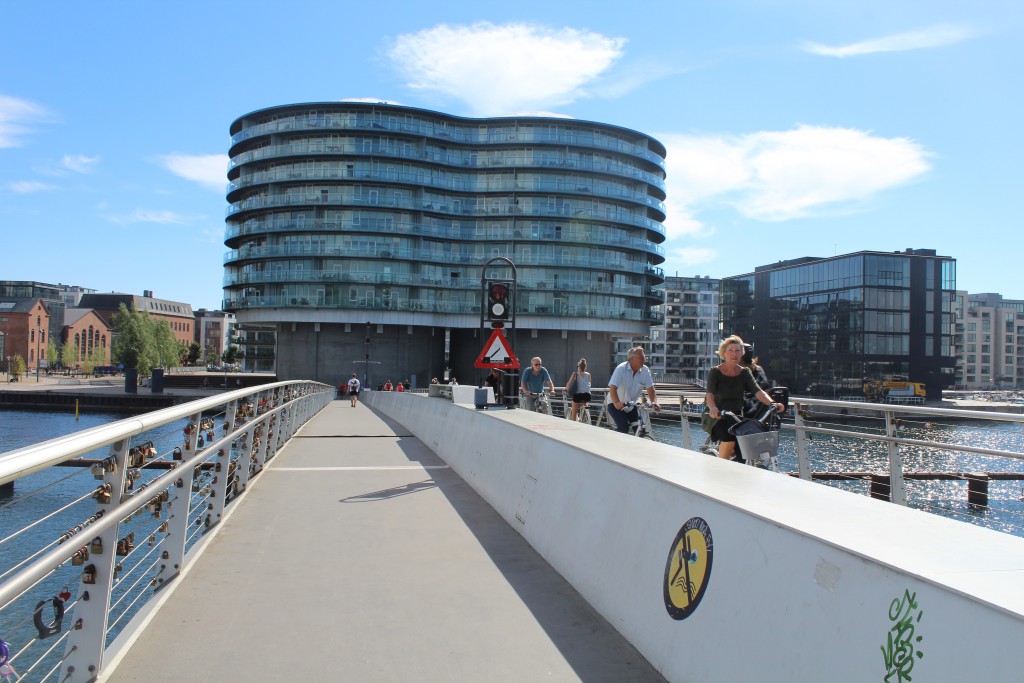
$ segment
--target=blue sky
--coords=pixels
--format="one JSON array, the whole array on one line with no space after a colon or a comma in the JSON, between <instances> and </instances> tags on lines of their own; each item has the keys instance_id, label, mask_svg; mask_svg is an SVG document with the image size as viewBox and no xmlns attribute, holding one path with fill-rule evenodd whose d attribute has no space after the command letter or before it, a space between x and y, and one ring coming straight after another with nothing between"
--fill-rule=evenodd
<instances>
[{"instance_id":1,"label":"blue sky","mask_svg":"<svg viewBox=\"0 0 1024 683\"><path fill-rule=\"evenodd\" d=\"M1021 220L1017 206L1024 184L1021 112L1024 3L1014 1L742 0L645 2L385 3L180 1L175 3L4 3L0 13L0 278L62 282L108 291L143 292L208 308L220 306L228 129L232 120L253 110L286 103L370 98L468 116L542 112L623 126L656 136L669 147L667 274L729 276L786 258L931 247L958 260L958 288L1021 299Z\"/></svg>"}]
</instances>

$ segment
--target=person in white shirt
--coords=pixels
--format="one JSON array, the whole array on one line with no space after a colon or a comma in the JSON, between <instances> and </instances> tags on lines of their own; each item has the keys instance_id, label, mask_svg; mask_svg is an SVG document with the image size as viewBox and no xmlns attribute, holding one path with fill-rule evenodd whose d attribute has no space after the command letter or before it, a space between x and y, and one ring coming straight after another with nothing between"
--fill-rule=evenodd
<instances>
[{"instance_id":1,"label":"person in white shirt","mask_svg":"<svg viewBox=\"0 0 1024 683\"><path fill-rule=\"evenodd\" d=\"M357 402L361 384L355 373L353 373L352 376L348 382L348 391L352 407L355 407Z\"/></svg>"},{"instance_id":2,"label":"person in white shirt","mask_svg":"<svg viewBox=\"0 0 1024 683\"><path fill-rule=\"evenodd\" d=\"M643 347L637 346L628 350L627 360L616 367L609 381L609 389L606 400L609 414L616 426L616 431L624 433L628 432L630 422L634 421L638 418L635 405L627 410L624 404L634 402L639 398L642 391L646 390L653 410L659 413L660 407L657 402L653 379L649 369L645 364L646 357Z\"/></svg>"}]
</instances>

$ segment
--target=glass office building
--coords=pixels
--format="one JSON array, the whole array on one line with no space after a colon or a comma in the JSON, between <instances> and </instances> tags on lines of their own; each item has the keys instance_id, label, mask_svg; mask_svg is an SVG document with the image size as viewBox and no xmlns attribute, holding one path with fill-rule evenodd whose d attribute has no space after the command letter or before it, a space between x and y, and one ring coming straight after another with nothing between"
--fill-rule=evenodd
<instances>
[{"instance_id":1,"label":"glass office building","mask_svg":"<svg viewBox=\"0 0 1024 683\"><path fill-rule=\"evenodd\" d=\"M925 383L929 400L941 399L941 388L953 385L956 362L954 347L955 260L925 248L891 253L866 251L829 258L802 258L754 268L755 272L722 280L721 322L724 335L736 334L753 343L769 378L798 394L828 397L863 396L863 382L890 378Z\"/></svg>"},{"instance_id":2,"label":"glass office building","mask_svg":"<svg viewBox=\"0 0 1024 683\"><path fill-rule=\"evenodd\" d=\"M419 386L448 370L468 378L484 342L480 311L484 266L497 257L508 257L517 268L515 353L521 358L540 355L559 369L586 354L602 365L610 357L612 336L645 333L659 314L665 191L664 146L646 134L610 125L567 119L531 116L473 119L383 103L337 102L280 106L249 113L232 123L223 308L237 314L240 327L271 326L277 331L276 370L281 378L309 377L331 382L367 371L371 384L413 376ZM508 277L510 271L487 266L487 277Z\"/></svg>"}]
</instances>

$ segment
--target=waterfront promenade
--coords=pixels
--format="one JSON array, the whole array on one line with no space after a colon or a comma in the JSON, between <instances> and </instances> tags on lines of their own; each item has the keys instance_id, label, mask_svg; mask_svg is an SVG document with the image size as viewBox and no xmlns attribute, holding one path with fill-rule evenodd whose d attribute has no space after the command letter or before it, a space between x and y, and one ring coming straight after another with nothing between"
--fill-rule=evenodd
<instances>
[{"instance_id":1,"label":"waterfront promenade","mask_svg":"<svg viewBox=\"0 0 1024 683\"><path fill-rule=\"evenodd\" d=\"M203 554L180 577L169 598L134 642L107 662L109 681L445 681L657 681L663 678L483 500L423 444L401 427L361 404L353 410L346 401L335 401L303 427L236 504Z\"/></svg>"}]
</instances>

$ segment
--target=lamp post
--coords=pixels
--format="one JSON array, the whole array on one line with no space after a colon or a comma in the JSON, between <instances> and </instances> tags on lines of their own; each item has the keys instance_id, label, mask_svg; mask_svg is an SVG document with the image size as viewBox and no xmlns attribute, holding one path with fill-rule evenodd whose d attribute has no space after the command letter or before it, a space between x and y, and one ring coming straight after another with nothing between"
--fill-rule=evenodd
<instances>
[{"instance_id":1,"label":"lamp post","mask_svg":"<svg viewBox=\"0 0 1024 683\"><path fill-rule=\"evenodd\" d=\"M37 384L40 380L40 345L42 328L41 327L41 316L37 316L36 345L36 374Z\"/></svg>"}]
</instances>

